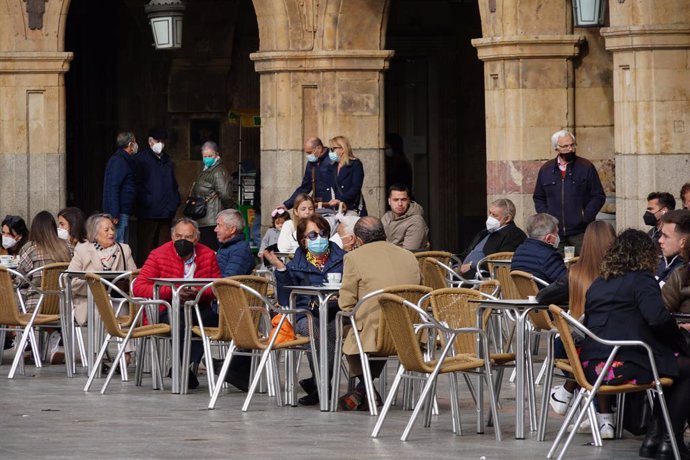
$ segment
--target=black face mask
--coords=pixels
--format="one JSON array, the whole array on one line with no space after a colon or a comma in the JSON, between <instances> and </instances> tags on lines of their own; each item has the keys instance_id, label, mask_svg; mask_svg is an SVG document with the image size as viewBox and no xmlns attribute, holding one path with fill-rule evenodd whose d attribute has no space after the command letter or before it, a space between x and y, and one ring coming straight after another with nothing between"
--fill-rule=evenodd
<instances>
[{"instance_id":1,"label":"black face mask","mask_svg":"<svg viewBox=\"0 0 690 460\"><path fill-rule=\"evenodd\" d=\"M174 242L174 246L177 253L179 257L183 259L187 259L192 253L194 249L194 243L191 242L185 239L181 239Z\"/></svg>"},{"instance_id":2,"label":"black face mask","mask_svg":"<svg viewBox=\"0 0 690 460\"><path fill-rule=\"evenodd\" d=\"M646 211L643 215L643 220L646 225L651 226L656 226L657 224L657 220L654 213L650 212L651 211Z\"/></svg>"},{"instance_id":3,"label":"black face mask","mask_svg":"<svg viewBox=\"0 0 690 460\"><path fill-rule=\"evenodd\" d=\"M575 158L576 154L575 152L569 152L567 153L559 153L559 155L562 159L564 161L567 163L568 163L572 162Z\"/></svg>"}]
</instances>

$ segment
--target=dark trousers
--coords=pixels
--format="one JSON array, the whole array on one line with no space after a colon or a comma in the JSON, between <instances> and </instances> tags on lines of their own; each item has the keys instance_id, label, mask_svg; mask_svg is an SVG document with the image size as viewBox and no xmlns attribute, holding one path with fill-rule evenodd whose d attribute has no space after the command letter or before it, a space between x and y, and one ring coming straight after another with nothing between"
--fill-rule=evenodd
<instances>
[{"instance_id":1,"label":"dark trousers","mask_svg":"<svg viewBox=\"0 0 690 460\"><path fill-rule=\"evenodd\" d=\"M214 251L217 251L219 247L219 243L216 235L214 231L215 227L213 226L205 226L200 228L200 242Z\"/></svg>"},{"instance_id":2,"label":"dark trousers","mask_svg":"<svg viewBox=\"0 0 690 460\"><path fill-rule=\"evenodd\" d=\"M209 306L200 308L200 312L203 324L206 327L218 327L218 314L211 309ZM203 355L203 345L201 341L192 339L190 351L190 363L199 363ZM179 333L181 338L180 343L180 358L182 358L183 343L185 327L184 320L180 323L180 329ZM164 323L170 324L167 310L160 313L159 320ZM193 324L198 325L196 314L193 314ZM184 314L180 311L180 317L184 319Z\"/></svg>"},{"instance_id":3,"label":"dark trousers","mask_svg":"<svg viewBox=\"0 0 690 460\"><path fill-rule=\"evenodd\" d=\"M137 223L137 265L141 267L152 250L171 240L171 219L139 219Z\"/></svg>"}]
</instances>

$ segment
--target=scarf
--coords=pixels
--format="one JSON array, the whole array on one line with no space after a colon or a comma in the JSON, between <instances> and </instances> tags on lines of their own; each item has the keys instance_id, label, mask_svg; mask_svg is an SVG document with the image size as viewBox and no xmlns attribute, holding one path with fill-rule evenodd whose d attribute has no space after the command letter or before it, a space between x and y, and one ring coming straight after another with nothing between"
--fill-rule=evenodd
<instances>
[{"instance_id":1,"label":"scarf","mask_svg":"<svg viewBox=\"0 0 690 460\"><path fill-rule=\"evenodd\" d=\"M322 271L327 262L330 255L330 249L321 255L316 255L306 250L306 257L307 261L321 271Z\"/></svg>"},{"instance_id":2,"label":"scarf","mask_svg":"<svg viewBox=\"0 0 690 460\"><path fill-rule=\"evenodd\" d=\"M98 243L94 242L94 246L98 253L99 258L102 266L102 271L111 271L115 262L116 258L116 252L118 248L115 244L107 248L105 248Z\"/></svg>"}]
</instances>

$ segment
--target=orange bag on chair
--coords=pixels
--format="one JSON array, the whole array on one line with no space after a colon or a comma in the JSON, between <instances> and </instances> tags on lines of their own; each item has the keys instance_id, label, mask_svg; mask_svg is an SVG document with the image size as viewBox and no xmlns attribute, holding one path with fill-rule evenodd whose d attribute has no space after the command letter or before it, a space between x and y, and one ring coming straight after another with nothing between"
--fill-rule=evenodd
<instances>
[{"instance_id":1,"label":"orange bag on chair","mask_svg":"<svg viewBox=\"0 0 690 460\"><path fill-rule=\"evenodd\" d=\"M283 323L280 330L277 330L277 327L283 315L281 314L277 314L272 318L271 323L273 327L270 332L269 337L272 338L274 334L278 334L274 344L278 344L294 340L296 339L296 335L293 327L290 321L286 318Z\"/></svg>"}]
</instances>

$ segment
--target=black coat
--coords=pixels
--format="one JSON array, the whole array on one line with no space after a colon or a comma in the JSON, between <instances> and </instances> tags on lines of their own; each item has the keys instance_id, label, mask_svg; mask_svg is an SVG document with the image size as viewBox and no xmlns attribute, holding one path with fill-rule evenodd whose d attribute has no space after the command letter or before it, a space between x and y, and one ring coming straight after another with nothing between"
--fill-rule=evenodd
<instances>
[{"instance_id":1,"label":"black coat","mask_svg":"<svg viewBox=\"0 0 690 460\"><path fill-rule=\"evenodd\" d=\"M593 282L586 295L585 314L584 325L601 338L613 340L640 340L646 343L652 348L659 375L673 377L679 373L674 351L688 355L687 346L674 319L664 306L659 286L653 275L647 272L629 272L622 276L605 280L599 277ZM613 347L605 346L587 337L582 345L580 353L581 362L591 359L607 359ZM618 352L616 360L634 362L643 367L649 369L649 361L645 350L640 347L623 347Z\"/></svg>"},{"instance_id":2,"label":"black coat","mask_svg":"<svg viewBox=\"0 0 690 460\"><path fill-rule=\"evenodd\" d=\"M314 186L315 192L313 197L316 202L322 201L325 202L330 201L335 193L337 167L337 163L330 160L327 148L315 162L307 162L304 175L301 183L295 190L290 198L283 203L287 209L291 209L297 196L302 193L311 194L312 190L312 178L315 182Z\"/></svg>"},{"instance_id":3,"label":"black coat","mask_svg":"<svg viewBox=\"0 0 690 460\"><path fill-rule=\"evenodd\" d=\"M526 238L526 234L512 221L497 231L493 232L486 241L483 251L485 256L500 252L514 252L518 246L522 244ZM489 232L486 228L477 233L470 244L459 256L463 260L467 257L474 248ZM474 277L475 271L475 266L470 271L463 276L467 277Z\"/></svg>"},{"instance_id":4,"label":"black coat","mask_svg":"<svg viewBox=\"0 0 690 460\"><path fill-rule=\"evenodd\" d=\"M173 164L169 155L163 151L160 159L148 146L134 157L136 168L137 194L136 211L137 217L141 219L170 219L174 217L180 202L180 196Z\"/></svg>"},{"instance_id":5,"label":"black coat","mask_svg":"<svg viewBox=\"0 0 690 460\"><path fill-rule=\"evenodd\" d=\"M115 218L119 219L120 214L133 215L136 192L135 169L135 159L123 149L119 148L109 160L106 166L104 177L103 204L103 212L110 214Z\"/></svg>"}]
</instances>

